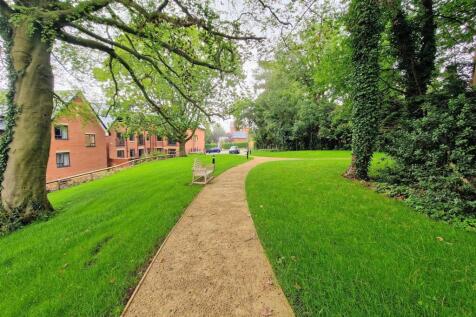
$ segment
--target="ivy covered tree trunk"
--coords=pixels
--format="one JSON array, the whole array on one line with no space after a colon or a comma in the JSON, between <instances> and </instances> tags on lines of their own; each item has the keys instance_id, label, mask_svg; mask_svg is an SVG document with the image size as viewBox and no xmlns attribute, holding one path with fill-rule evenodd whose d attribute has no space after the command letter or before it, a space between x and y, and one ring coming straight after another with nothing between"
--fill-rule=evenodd
<instances>
[{"instance_id":1,"label":"ivy covered tree trunk","mask_svg":"<svg viewBox=\"0 0 476 317\"><path fill-rule=\"evenodd\" d=\"M388 2L393 13L392 22L392 33L391 42L397 54L398 67L404 75L406 106L406 111L410 118L421 118L424 114L422 107L422 98L426 93L431 80L435 64L436 52L436 26L433 7L433 0L422 0L415 10L418 14L411 18L404 11L402 3L397 1Z\"/></svg>"},{"instance_id":2,"label":"ivy covered tree trunk","mask_svg":"<svg viewBox=\"0 0 476 317\"><path fill-rule=\"evenodd\" d=\"M53 105L53 76L50 61L50 46L42 41L39 32L31 34L31 26L23 23L13 28L12 37L13 41L10 54L15 74L13 105L16 109L15 123L12 130L13 137L9 146L7 163L3 176L1 199L4 214L2 218L7 219L13 224L17 223L26 224L53 209L47 198L46 185L46 171L50 145L50 128Z\"/></svg>"},{"instance_id":3,"label":"ivy covered tree trunk","mask_svg":"<svg viewBox=\"0 0 476 317\"><path fill-rule=\"evenodd\" d=\"M363 179L368 179L368 168L372 157L374 145L378 129L378 113L380 101L379 89L378 88L380 71L379 64L379 45L381 29L380 16L380 1L376 0L352 0L349 11L350 19L349 27L352 52L352 85L351 89L352 97L352 163L345 175L350 178Z\"/></svg>"}]
</instances>

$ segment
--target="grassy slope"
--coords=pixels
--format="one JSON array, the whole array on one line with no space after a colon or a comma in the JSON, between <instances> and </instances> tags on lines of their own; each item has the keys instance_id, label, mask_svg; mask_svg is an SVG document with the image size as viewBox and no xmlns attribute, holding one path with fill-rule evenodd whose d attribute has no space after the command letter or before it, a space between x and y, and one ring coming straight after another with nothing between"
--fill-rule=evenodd
<instances>
[{"instance_id":1,"label":"grassy slope","mask_svg":"<svg viewBox=\"0 0 476 317\"><path fill-rule=\"evenodd\" d=\"M176 222L183 211L200 190L200 186L190 186L192 157L144 164L96 181L53 193L49 197L59 213L49 220L36 223L10 235L0 239L0 316L96 316L120 314L127 291L139 281L138 270L145 265L165 236ZM240 156L218 156L217 161L217 174L245 160Z\"/></svg>"},{"instance_id":2,"label":"grassy slope","mask_svg":"<svg viewBox=\"0 0 476 317\"><path fill-rule=\"evenodd\" d=\"M407 207L401 202L387 198L340 176L350 162L341 160L307 160L267 163L253 169L247 179L247 190L249 205L261 240L282 286L298 316L314 316L322 314L328 316L471 316L476 314L476 234L457 230L443 223L435 222Z\"/></svg>"}]
</instances>

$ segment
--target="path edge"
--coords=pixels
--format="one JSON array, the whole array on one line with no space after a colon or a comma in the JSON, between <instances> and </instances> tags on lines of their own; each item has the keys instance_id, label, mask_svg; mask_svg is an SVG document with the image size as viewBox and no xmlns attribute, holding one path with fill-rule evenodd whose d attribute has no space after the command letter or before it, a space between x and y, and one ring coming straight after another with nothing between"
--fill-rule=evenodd
<instances>
[{"instance_id":1,"label":"path edge","mask_svg":"<svg viewBox=\"0 0 476 317\"><path fill-rule=\"evenodd\" d=\"M187 210L188 206L183 210L183 211L180 217L166 236L150 262L147 268L144 272L140 280L136 286L135 285L134 291L130 297L129 297L128 301L123 310L120 316L124 317L131 305L133 300L138 292L146 277L151 269L153 264L156 260L161 252L166 243L178 225L183 220ZM200 193L204 186L202 186L202 188L198 194L200 194ZM196 199L196 196L192 201Z\"/></svg>"}]
</instances>

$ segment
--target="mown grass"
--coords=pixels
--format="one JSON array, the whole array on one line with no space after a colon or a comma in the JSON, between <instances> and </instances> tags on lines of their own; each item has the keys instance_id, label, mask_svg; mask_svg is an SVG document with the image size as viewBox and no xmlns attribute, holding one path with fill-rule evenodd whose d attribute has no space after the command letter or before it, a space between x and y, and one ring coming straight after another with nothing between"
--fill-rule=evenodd
<instances>
[{"instance_id":1,"label":"mown grass","mask_svg":"<svg viewBox=\"0 0 476 317\"><path fill-rule=\"evenodd\" d=\"M40 221L0 239L0 316L104 316L121 314L129 289L134 287L140 278L139 274L184 210L200 190L201 186L190 186L192 161L195 156L144 164L95 181L53 193L49 197L58 213L47 221ZM245 161L244 157L223 155L218 157L216 174ZM211 161L210 157L202 158L204 162Z\"/></svg>"},{"instance_id":2,"label":"mown grass","mask_svg":"<svg viewBox=\"0 0 476 317\"><path fill-rule=\"evenodd\" d=\"M350 162L345 160L304 160L266 163L253 169L248 176L246 186L249 205L259 236L285 293L298 316L476 316L476 234L458 230L444 223L433 221L398 201L382 196L359 183L344 179L341 175Z\"/></svg>"},{"instance_id":3,"label":"mown grass","mask_svg":"<svg viewBox=\"0 0 476 317\"><path fill-rule=\"evenodd\" d=\"M253 156L287 158L294 158L318 160L350 160L351 156L351 151L343 150L314 150L292 151L281 151L259 150L252 151ZM393 159L384 153L380 152L375 152L373 156L371 165L369 171L370 178L377 178L380 171L393 165L394 163Z\"/></svg>"}]
</instances>

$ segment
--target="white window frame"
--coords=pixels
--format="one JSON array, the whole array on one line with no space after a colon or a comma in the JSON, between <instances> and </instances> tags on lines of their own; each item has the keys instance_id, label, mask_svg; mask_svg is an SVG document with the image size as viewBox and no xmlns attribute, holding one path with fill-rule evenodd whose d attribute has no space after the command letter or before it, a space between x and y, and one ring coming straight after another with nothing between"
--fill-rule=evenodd
<instances>
[{"instance_id":1,"label":"white window frame","mask_svg":"<svg viewBox=\"0 0 476 317\"><path fill-rule=\"evenodd\" d=\"M71 157L70 152L57 152L56 155L56 167L59 168L66 168L71 166ZM68 162L68 164L66 165L64 165L64 158L63 160L63 164L60 166L58 161L59 155L64 155L67 154Z\"/></svg>"},{"instance_id":2,"label":"white window frame","mask_svg":"<svg viewBox=\"0 0 476 317\"><path fill-rule=\"evenodd\" d=\"M54 126L55 141L56 140L68 140L69 138L69 129L68 125L64 124L58 124ZM60 129L60 130L61 132L61 137L58 137L56 133L56 129ZM60 128L64 128L64 130L63 130ZM67 133L64 133L65 132Z\"/></svg>"}]
</instances>

